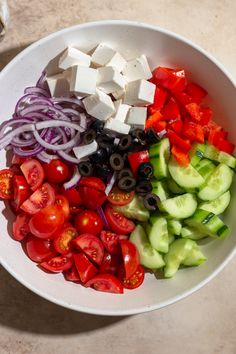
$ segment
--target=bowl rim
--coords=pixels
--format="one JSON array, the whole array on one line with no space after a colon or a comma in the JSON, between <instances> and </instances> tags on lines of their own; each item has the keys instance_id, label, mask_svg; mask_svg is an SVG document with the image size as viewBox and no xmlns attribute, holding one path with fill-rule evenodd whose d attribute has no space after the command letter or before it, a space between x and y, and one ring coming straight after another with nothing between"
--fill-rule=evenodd
<instances>
[{"instance_id":1,"label":"bowl rim","mask_svg":"<svg viewBox=\"0 0 236 354\"><path fill-rule=\"evenodd\" d=\"M0 257L0 263L16 280L34 293L51 302L66 308L80 312L96 315L117 316L123 316L143 313L155 310L165 307L185 298L200 289L214 278L232 259L236 253L236 245L221 264L203 280L195 286L184 292L165 301L163 301L157 304L149 305L126 310L117 310L95 309L93 308L70 304L59 300L37 289L20 276ZM86 28L103 26L124 25L132 27L136 27L153 30L159 32L184 43L197 50L216 65L232 83L235 88L236 86L236 80L233 76L218 59L201 47L183 36L164 28L158 26L137 21L121 20L101 20L99 21L94 21L83 23L68 27L52 33L38 40L30 45L18 54L6 65L0 73L0 81L22 57L28 54L31 50L49 40L68 32L81 28Z\"/></svg>"}]
</instances>

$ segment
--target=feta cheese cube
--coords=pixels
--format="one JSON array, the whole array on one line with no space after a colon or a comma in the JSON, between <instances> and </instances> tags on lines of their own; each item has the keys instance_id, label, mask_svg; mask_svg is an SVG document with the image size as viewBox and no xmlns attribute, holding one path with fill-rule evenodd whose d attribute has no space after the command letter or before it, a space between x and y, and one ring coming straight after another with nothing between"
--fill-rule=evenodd
<instances>
[{"instance_id":1,"label":"feta cheese cube","mask_svg":"<svg viewBox=\"0 0 236 354\"><path fill-rule=\"evenodd\" d=\"M115 133L122 134L128 134L130 130L130 126L129 125L122 122L116 119L110 118L105 122L104 129L108 130Z\"/></svg>"},{"instance_id":2,"label":"feta cheese cube","mask_svg":"<svg viewBox=\"0 0 236 354\"><path fill-rule=\"evenodd\" d=\"M87 113L96 118L103 121L109 118L114 113L115 109L114 105L110 97L110 96L99 90L97 90L96 93L87 97L83 100L83 103L87 112Z\"/></svg>"},{"instance_id":3,"label":"feta cheese cube","mask_svg":"<svg viewBox=\"0 0 236 354\"><path fill-rule=\"evenodd\" d=\"M59 59L59 68L63 69L64 70L72 66L77 65L88 67L90 66L91 61L91 57L88 55L77 49L72 47L68 47L67 49L62 55Z\"/></svg>"},{"instance_id":4,"label":"feta cheese cube","mask_svg":"<svg viewBox=\"0 0 236 354\"><path fill-rule=\"evenodd\" d=\"M129 113L130 106L126 104L120 104L118 108L117 108L115 113L112 117L112 118L121 122L125 122L127 117L128 111ZM121 100L120 101L121 103Z\"/></svg>"},{"instance_id":5,"label":"feta cheese cube","mask_svg":"<svg viewBox=\"0 0 236 354\"><path fill-rule=\"evenodd\" d=\"M94 65L98 67L106 65L112 58L116 53L116 51L110 47L105 44L101 43L96 48L91 57L91 60Z\"/></svg>"},{"instance_id":6,"label":"feta cheese cube","mask_svg":"<svg viewBox=\"0 0 236 354\"><path fill-rule=\"evenodd\" d=\"M69 84L70 77L70 73L68 70L61 73L51 76L47 77L47 81L51 96L53 97L68 96L69 94L70 82Z\"/></svg>"},{"instance_id":7,"label":"feta cheese cube","mask_svg":"<svg viewBox=\"0 0 236 354\"><path fill-rule=\"evenodd\" d=\"M73 148L73 151L75 155L79 160L90 155L96 151L98 147L98 145L96 141L94 139L94 141L90 143L91 144L77 146Z\"/></svg>"},{"instance_id":8,"label":"feta cheese cube","mask_svg":"<svg viewBox=\"0 0 236 354\"><path fill-rule=\"evenodd\" d=\"M128 124L135 127L144 129L147 116L147 108L145 107L131 107L128 113L127 121L127 125Z\"/></svg>"},{"instance_id":9,"label":"feta cheese cube","mask_svg":"<svg viewBox=\"0 0 236 354\"><path fill-rule=\"evenodd\" d=\"M106 66L110 66L114 68L120 72L122 72L127 63L127 62L119 52L116 52L114 56L107 62Z\"/></svg>"},{"instance_id":10,"label":"feta cheese cube","mask_svg":"<svg viewBox=\"0 0 236 354\"><path fill-rule=\"evenodd\" d=\"M112 95L116 100L121 99L123 99L125 93L125 89L121 89L121 90L116 91L112 93Z\"/></svg>"},{"instance_id":11,"label":"feta cheese cube","mask_svg":"<svg viewBox=\"0 0 236 354\"><path fill-rule=\"evenodd\" d=\"M124 99L124 103L127 104L137 106L145 106L149 104L153 103L154 98L155 88L156 86L152 83L145 80L136 80L138 81L134 81L127 84Z\"/></svg>"},{"instance_id":12,"label":"feta cheese cube","mask_svg":"<svg viewBox=\"0 0 236 354\"><path fill-rule=\"evenodd\" d=\"M87 95L94 94L96 90L96 85L98 73L96 69L80 66L72 66L71 70L70 91L74 93L79 96L83 96Z\"/></svg>"},{"instance_id":13,"label":"feta cheese cube","mask_svg":"<svg viewBox=\"0 0 236 354\"><path fill-rule=\"evenodd\" d=\"M137 80L144 79L149 80L152 76L152 75L147 59L145 55L141 55L140 57L130 61L128 61L124 69L123 70L123 74L128 82L136 81Z\"/></svg>"},{"instance_id":14,"label":"feta cheese cube","mask_svg":"<svg viewBox=\"0 0 236 354\"><path fill-rule=\"evenodd\" d=\"M126 84L126 81L123 76L117 70L112 67L106 67L106 66L98 69L98 73L97 86L99 89L108 94L121 89L125 89L124 88Z\"/></svg>"}]
</instances>

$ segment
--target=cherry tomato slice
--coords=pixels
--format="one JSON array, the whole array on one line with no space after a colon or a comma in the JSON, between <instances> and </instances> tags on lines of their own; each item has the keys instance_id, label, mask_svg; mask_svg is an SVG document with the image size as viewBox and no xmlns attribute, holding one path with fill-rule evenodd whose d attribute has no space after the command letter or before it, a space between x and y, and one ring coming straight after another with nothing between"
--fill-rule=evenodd
<instances>
[{"instance_id":1,"label":"cherry tomato slice","mask_svg":"<svg viewBox=\"0 0 236 354\"><path fill-rule=\"evenodd\" d=\"M69 175L69 170L67 165L62 161L58 159L52 159L49 164L44 164L43 166L45 174L45 178L48 182L58 184L58 183L62 183L66 181Z\"/></svg>"},{"instance_id":2,"label":"cherry tomato slice","mask_svg":"<svg viewBox=\"0 0 236 354\"><path fill-rule=\"evenodd\" d=\"M13 223L13 239L20 241L24 239L30 231L29 226L29 224L30 216L22 212L23 213L18 214L14 222Z\"/></svg>"},{"instance_id":3,"label":"cherry tomato slice","mask_svg":"<svg viewBox=\"0 0 236 354\"><path fill-rule=\"evenodd\" d=\"M25 161L24 161L22 165L20 167L23 174L26 179L27 182L33 191L34 191L42 185L44 178L44 172L43 168L39 162L40 161L38 161L34 159L30 159Z\"/></svg>"},{"instance_id":4,"label":"cherry tomato slice","mask_svg":"<svg viewBox=\"0 0 236 354\"><path fill-rule=\"evenodd\" d=\"M46 183L45 183L40 187L22 204L20 208L24 211L29 214L35 214L42 209L53 204L55 200L55 195L54 188L52 188L50 184Z\"/></svg>"},{"instance_id":5,"label":"cherry tomato slice","mask_svg":"<svg viewBox=\"0 0 236 354\"><path fill-rule=\"evenodd\" d=\"M53 241L54 247L57 252L63 255L65 255L71 252L71 242L78 234L76 230L73 226L66 226L68 227L63 227L61 231L60 231L58 235Z\"/></svg>"},{"instance_id":6,"label":"cherry tomato slice","mask_svg":"<svg viewBox=\"0 0 236 354\"><path fill-rule=\"evenodd\" d=\"M32 234L40 238L53 238L55 237L55 233L63 226L64 222L64 215L61 209L54 205L52 205L40 210L40 211L33 215L29 223L30 230Z\"/></svg>"},{"instance_id":7,"label":"cherry tomato slice","mask_svg":"<svg viewBox=\"0 0 236 354\"><path fill-rule=\"evenodd\" d=\"M86 281L85 287L91 287L98 291L111 293L122 294L123 292L123 286L120 282L114 275L110 274L98 274L87 282Z\"/></svg>"},{"instance_id":8,"label":"cherry tomato slice","mask_svg":"<svg viewBox=\"0 0 236 354\"><path fill-rule=\"evenodd\" d=\"M89 258L91 260L100 265L103 259L104 251L104 247L100 239L92 234L85 233L77 237L73 240L73 244L79 249L83 251Z\"/></svg>"},{"instance_id":9,"label":"cherry tomato slice","mask_svg":"<svg viewBox=\"0 0 236 354\"><path fill-rule=\"evenodd\" d=\"M47 261L45 261L41 263L40 264L41 267L46 270L54 273L58 273L69 269L72 267L73 263L71 258L64 256L60 255L62 256L58 256L54 257Z\"/></svg>"},{"instance_id":10,"label":"cherry tomato slice","mask_svg":"<svg viewBox=\"0 0 236 354\"><path fill-rule=\"evenodd\" d=\"M100 179L96 177L82 177L79 183L79 187L81 187L83 186L92 188L102 192L104 192L106 187L105 186L104 182Z\"/></svg>"},{"instance_id":11,"label":"cherry tomato slice","mask_svg":"<svg viewBox=\"0 0 236 354\"><path fill-rule=\"evenodd\" d=\"M94 210L98 208L105 202L106 198L106 197L105 193L98 190L94 188L86 186L80 186L79 184L79 192L81 197L82 203L86 208Z\"/></svg>"},{"instance_id":12,"label":"cherry tomato slice","mask_svg":"<svg viewBox=\"0 0 236 354\"><path fill-rule=\"evenodd\" d=\"M64 276L67 281L70 281L78 283L81 282L78 272L75 265L73 264L71 268L66 271L64 271Z\"/></svg>"},{"instance_id":13,"label":"cherry tomato slice","mask_svg":"<svg viewBox=\"0 0 236 354\"><path fill-rule=\"evenodd\" d=\"M122 265L119 270L118 275L118 277L124 288L129 289L134 289L138 287L143 283L145 274L144 272L144 268L140 265L139 264L133 275L129 278L126 277L126 274L124 266Z\"/></svg>"},{"instance_id":14,"label":"cherry tomato slice","mask_svg":"<svg viewBox=\"0 0 236 354\"><path fill-rule=\"evenodd\" d=\"M69 203L66 197L62 195L57 195L55 196L55 200L54 204L58 206L60 208L61 208L64 214L65 220L69 219L70 215L70 210Z\"/></svg>"},{"instance_id":15,"label":"cherry tomato slice","mask_svg":"<svg viewBox=\"0 0 236 354\"><path fill-rule=\"evenodd\" d=\"M118 187L115 186L111 191L107 197L108 201L114 205L121 206L128 204L133 200L135 193L134 191L128 192L121 191Z\"/></svg>"},{"instance_id":16,"label":"cherry tomato slice","mask_svg":"<svg viewBox=\"0 0 236 354\"><path fill-rule=\"evenodd\" d=\"M4 169L0 171L0 198L5 199L12 199L14 194L13 189L13 182L14 172L9 169Z\"/></svg>"},{"instance_id":17,"label":"cherry tomato slice","mask_svg":"<svg viewBox=\"0 0 236 354\"><path fill-rule=\"evenodd\" d=\"M132 221L125 217L120 213L119 213L113 209L111 205L107 204L106 208L105 209L105 215L108 223L112 231L118 234L127 234L131 233L134 229L135 228L135 224Z\"/></svg>"},{"instance_id":18,"label":"cherry tomato slice","mask_svg":"<svg viewBox=\"0 0 236 354\"><path fill-rule=\"evenodd\" d=\"M86 255L82 253L78 253L80 254L75 254L73 255L75 263L75 265L82 283L87 283L87 281L94 277L97 272L97 268L91 263Z\"/></svg>"},{"instance_id":19,"label":"cherry tomato slice","mask_svg":"<svg viewBox=\"0 0 236 354\"><path fill-rule=\"evenodd\" d=\"M120 255L114 254L112 254L108 252L105 252L104 255L102 262L99 269L99 273L107 273L116 275L118 271L120 265L122 261L119 256Z\"/></svg>"},{"instance_id":20,"label":"cherry tomato slice","mask_svg":"<svg viewBox=\"0 0 236 354\"><path fill-rule=\"evenodd\" d=\"M92 210L83 210L78 214L76 215L74 220L74 224L79 234L90 233L88 234L98 235L100 234L103 228L103 224L101 219L98 213Z\"/></svg>"},{"instance_id":21,"label":"cherry tomato slice","mask_svg":"<svg viewBox=\"0 0 236 354\"><path fill-rule=\"evenodd\" d=\"M135 245L128 240L120 240L120 242L123 258L126 275L126 279L127 277L128 279L134 274L137 269L137 268L140 263L139 254L137 249Z\"/></svg>"},{"instance_id":22,"label":"cherry tomato slice","mask_svg":"<svg viewBox=\"0 0 236 354\"><path fill-rule=\"evenodd\" d=\"M19 156L14 154L11 161L11 165L20 165L29 158Z\"/></svg>"},{"instance_id":23,"label":"cherry tomato slice","mask_svg":"<svg viewBox=\"0 0 236 354\"><path fill-rule=\"evenodd\" d=\"M19 175L15 175L13 178L13 182L14 200L16 210L18 210L24 201L29 197L31 192L29 187L24 176Z\"/></svg>"},{"instance_id":24,"label":"cherry tomato slice","mask_svg":"<svg viewBox=\"0 0 236 354\"><path fill-rule=\"evenodd\" d=\"M63 188L61 192L67 199L69 203L69 205L73 207L73 206L77 207L80 206L82 202L81 199L80 195L76 188L71 188L66 190Z\"/></svg>"},{"instance_id":25,"label":"cherry tomato slice","mask_svg":"<svg viewBox=\"0 0 236 354\"><path fill-rule=\"evenodd\" d=\"M102 231L100 237L104 246L105 246L106 250L112 254L117 254L121 253L120 245L119 242L119 238L117 234L109 231Z\"/></svg>"},{"instance_id":26,"label":"cherry tomato slice","mask_svg":"<svg viewBox=\"0 0 236 354\"><path fill-rule=\"evenodd\" d=\"M57 253L54 248L52 243L50 240L46 240L40 239L30 234L31 235L28 235L26 239L25 246L26 252L29 258L33 261L39 263L46 261L57 255Z\"/></svg>"}]
</instances>

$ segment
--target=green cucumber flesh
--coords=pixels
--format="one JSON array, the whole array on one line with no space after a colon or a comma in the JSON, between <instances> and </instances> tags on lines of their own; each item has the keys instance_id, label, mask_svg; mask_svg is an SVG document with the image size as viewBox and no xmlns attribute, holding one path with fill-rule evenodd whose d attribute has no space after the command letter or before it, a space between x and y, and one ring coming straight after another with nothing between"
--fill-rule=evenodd
<instances>
[{"instance_id":1,"label":"green cucumber flesh","mask_svg":"<svg viewBox=\"0 0 236 354\"><path fill-rule=\"evenodd\" d=\"M169 244L169 239L166 219L163 217L158 217L154 219L152 219L152 224L149 229L148 236L151 246L156 250L163 253L167 253L168 252Z\"/></svg>"},{"instance_id":2,"label":"green cucumber flesh","mask_svg":"<svg viewBox=\"0 0 236 354\"><path fill-rule=\"evenodd\" d=\"M207 202L208 201L200 203L198 207L209 212L211 212L217 215L218 215L224 212L228 206L230 202L230 193L231 192L227 191L220 196L214 200Z\"/></svg>"},{"instance_id":3,"label":"green cucumber flesh","mask_svg":"<svg viewBox=\"0 0 236 354\"><path fill-rule=\"evenodd\" d=\"M236 158L233 156L223 151L219 151L217 148L212 145L206 145L206 150L205 148L204 156L211 160L218 161L216 162L222 163L233 169L235 169L236 167Z\"/></svg>"},{"instance_id":4,"label":"green cucumber flesh","mask_svg":"<svg viewBox=\"0 0 236 354\"><path fill-rule=\"evenodd\" d=\"M138 220L139 221L143 222L147 221L150 217L150 214L148 210L144 207L142 198L136 195L135 195L132 201L129 203L123 206L116 206L114 207L117 211L121 213L125 216L129 218Z\"/></svg>"},{"instance_id":5,"label":"green cucumber flesh","mask_svg":"<svg viewBox=\"0 0 236 354\"><path fill-rule=\"evenodd\" d=\"M182 223L178 220L174 219L171 219L167 221L167 225L168 229L169 232L174 234L175 235L179 236L181 232L182 227Z\"/></svg>"},{"instance_id":6,"label":"green cucumber flesh","mask_svg":"<svg viewBox=\"0 0 236 354\"><path fill-rule=\"evenodd\" d=\"M186 257L182 262L183 265L188 266L198 266L204 263L207 259L205 255L202 252L198 245L195 243L192 248L188 255Z\"/></svg>"},{"instance_id":7,"label":"green cucumber flesh","mask_svg":"<svg viewBox=\"0 0 236 354\"><path fill-rule=\"evenodd\" d=\"M160 201L166 200L169 197L168 192L164 182L162 181L158 181L154 180L150 183L152 183L152 193L156 194L160 199Z\"/></svg>"},{"instance_id":8,"label":"green cucumber flesh","mask_svg":"<svg viewBox=\"0 0 236 354\"><path fill-rule=\"evenodd\" d=\"M184 238L195 240L199 240L209 236L204 233L203 233L196 229L187 226L183 226L181 230L181 237Z\"/></svg>"},{"instance_id":9,"label":"green cucumber flesh","mask_svg":"<svg viewBox=\"0 0 236 354\"><path fill-rule=\"evenodd\" d=\"M151 146L149 152L150 157L150 161L153 166L154 172L154 176L157 180L161 180L167 177L168 175L168 166L167 166L170 156L170 145L168 137L163 139L158 142L158 143Z\"/></svg>"},{"instance_id":10,"label":"green cucumber flesh","mask_svg":"<svg viewBox=\"0 0 236 354\"><path fill-rule=\"evenodd\" d=\"M174 194L181 194L185 193L185 190L178 185L172 178L168 178L167 183L169 190Z\"/></svg>"},{"instance_id":11,"label":"green cucumber flesh","mask_svg":"<svg viewBox=\"0 0 236 354\"><path fill-rule=\"evenodd\" d=\"M200 144L194 143L190 151L189 152L190 162L193 167L195 167L200 161L203 157L206 146L205 144Z\"/></svg>"},{"instance_id":12,"label":"green cucumber flesh","mask_svg":"<svg viewBox=\"0 0 236 354\"><path fill-rule=\"evenodd\" d=\"M159 209L164 212L165 212L170 216L173 218L180 219L184 219L190 217L195 211L197 207L197 203L196 198L193 194L189 193L185 193L185 194L172 198L168 199L164 201L159 204Z\"/></svg>"},{"instance_id":13,"label":"green cucumber flesh","mask_svg":"<svg viewBox=\"0 0 236 354\"><path fill-rule=\"evenodd\" d=\"M204 179L205 181L209 176L213 171L214 171L216 167L213 162L207 159L202 159L196 167L195 165L195 167L198 172Z\"/></svg>"}]
</instances>

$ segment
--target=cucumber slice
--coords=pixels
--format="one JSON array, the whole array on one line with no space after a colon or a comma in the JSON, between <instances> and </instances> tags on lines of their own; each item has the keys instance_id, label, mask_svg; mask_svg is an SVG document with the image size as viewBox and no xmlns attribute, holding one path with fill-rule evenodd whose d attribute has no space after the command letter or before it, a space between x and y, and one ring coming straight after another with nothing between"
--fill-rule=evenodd
<instances>
[{"instance_id":1,"label":"cucumber slice","mask_svg":"<svg viewBox=\"0 0 236 354\"><path fill-rule=\"evenodd\" d=\"M206 180L205 183L198 194L198 197L203 200L213 200L217 198L228 190L232 182L233 176L233 172L228 166L223 164L219 164Z\"/></svg>"},{"instance_id":2,"label":"cucumber slice","mask_svg":"<svg viewBox=\"0 0 236 354\"><path fill-rule=\"evenodd\" d=\"M167 184L170 191L175 194L181 194L185 193L184 189L183 189L179 186L178 185L172 178L168 178Z\"/></svg>"},{"instance_id":3,"label":"cucumber slice","mask_svg":"<svg viewBox=\"0 0 236 354\"><path fill-rule=\"evenodd\" d=\"M190 218L184 221L187 225L198 230L200 232L206 235L208 235L213 237L222 238L226 237L229 233L230 231L229 229L219 217L213 213L201 209L197 209L193 216Z\"/></svg>"},{"instance_id":4,"label":"cucumber slice","mask_svg":"<svg viewBox=\"0 0 236 354\"><path fill-rule=\"evenodd\" d=\"M150 219L150 214L148 210L144 207L142 198L136 195L135 195L132 201L126 205L122 206L116 206L114 207L117 211L121 213L125 216L132 219L135 219L142 222L148 221L149 217Z\"/></svg>"},{"instance_id":5,"label":"cucumber slice","mask_svg":"<svg viewBox=\"0 0 236 354\"><path fill-rule=\"evenodd\" d=\"M199 204L199 208L215 214L216 215L223 213L228 206L230 202L230 192L228 191L226 192L216 199L208 202L204 202Z\"/></svg>"},{"instance_id":6,"label":"cucumber slice","mask_svg":"<svg viewBox=\"0 0 236 354\"><path fill-rule=\"evenodd\" d=\"M151 222L152 224L149 229L148 236L151 246L156 250L163 253L167 253L169 248L169 239L166 219L163 217L154 217L156 218L151 218Z\"/></svg>"},{"instance_id":7,"label":"cucumber slice","mask_svg":"<svg viewBox=\"0 0 236 354\"><path fill-rule=\"evenodd\" d=\"M196 167L195 167L198 172L204 179L205 181L209 176L213 171L214 171L216 167L213 162L207 159L202 159Z\"/></svg>"},{"instance_id":8,"label":"cucumber slice","mask_svg":"<svg viewBox=\"0 0 236 354\"><path fill-rule=\"evenodd\" d=\"M150 269L155 269L162 268L165 264L165 263L161 254L153 248L149 242L147 237L145 231L141 225L137 225L133 232L131 234L129 240L134 244L135 244L139 252L140 258L140 263L144 266Z\"/></svg>"},{"instance_id":9,"label":"cucumber slice","mask_svg":"<svg viewBox=\"0 0 236 354\"><path fill-rule=\"evenodd\" d=\"M164 182L162 181L153 180L151 183L152 183L152 193L156 194L160 199L160 201L166 200L168 198L168 194L167 189Z\"/></svg>"},{"instance_id":10,"label":"cucumber slice","mask_svg":"<svg viewBox=\"0 0 236 354\"><path fill-rule=\"evenodd\" d=\"M204 153L204 157L205 157L211 160L218 161L219 151L217 148L212 145L208 145L207 143Z\"/></svg>"},{"instance_id":11,"label":"cucumber slice","mask_svg":"<svg viewBox=\"0 0 236 354\"><path fill-rule=\"evenodd\" d=\"M168 138L164 138L159 142L158 143L151 146L149 150L150 160L153 166L154 170L154 175L157 180L161 180L167 177L168 173L168 169L167 164L169 160L170 156L170 145L169 140Z\"/></svg>"},{"instance_id":12,"label":"cucumber slice","mask_svg":"<svg viewBox=\"0 0 236 354\"><path fill-rule=\"evenodd\" d=\"M167 221L167 225L169 233L174 233L172 234L177 235L179 236L181 232L182 227L182 223L178 220L174 219L171 219Z\"/></svg>"},{"instance_id":13,"label":"cucumber slice","mask_svg":"<svg viewBox=\"0 0 236 354\"><path fill-rule=\"evenodd\" d=\"M225 152L221 151L220 151L215 147L212 145L206 145L206 150L205 148L204 156L208 158L209 159L222 163L233 169L235 169L236 167L236 158L233 156Z\"/></svg>"},{"instance_id":14,"label":"cucumber slice","mask_svg":"<svg viewBox=\"0 0 236 354\"><path fill-rule=\"evenodd\" d=\"M175 241L175 236L169 232L168 234L169 236L169 245Z\"/></svg>"},{"instance_id":15,"label":"cucumber slice","mask_svg":"<svg viewBox=\"0 0 236 354\"><path fill-rule=\"evenodd\" d=\"M187 166L181 166L175 161L173 157L172 157L169 162L168 166L171 176L177 184L185 189L188 188L188 189L197 188L203 185L204 181L203 177L199 174L195 168L190 164Z\"/></svg>"},{"instance_id":16,"label":"cucumber slice","mask_svg":"<svg viewBox=\"0 0 236 354\"><path fill-rule=\"evenodd\" d=\"M183 226L181 230L181 237L184 238L195 240L199 240L209 236L204 233L203 233L196 229L187 226Z\"/></svg>"},{"instance_id":17,"label":"cucumber slice","mask_svg":"<svg viewBox=\"0 0 236 354\"><path fill-rule=\"evenodd\" d=\"M189 150L190 162L193 167L194 167L198 164L203 157L206 146L205 144L200 144L194 143L192 147L190 151Z\"/></svg>"},{"instance_id":18,"label":"cucumber slice","mask_svg":"<svg viewBox=\"0 0 236 354\"><path fill-rule=\"evenodd\" d=\"M197 207L197 203L196 198L193 194L187 193L184 194L173 198L168 199L164 201L159 204L159 209L164 212L168 213L172 218L181 219L187 218L192 215L195 211Z\"/></svg>"},{"instance_id":19,"label":"cucumber slice","mask_svg":"<svg viewBox=\"0 0 236 354\"><path fill-rule=\"evenodd\" d=\"M166 265L164 269L164 274L166 278L170 278L176 273L180 265L186 263L188 263L184 265L197 265L201 263L206 260L205 256L202 253L199 247L194 240L187 239L176 239L170 246L169 251L164 258Z\"/></svg>"}]
</instances>

